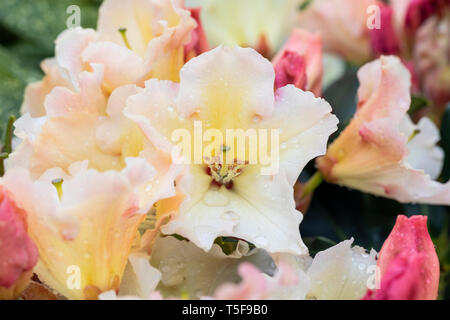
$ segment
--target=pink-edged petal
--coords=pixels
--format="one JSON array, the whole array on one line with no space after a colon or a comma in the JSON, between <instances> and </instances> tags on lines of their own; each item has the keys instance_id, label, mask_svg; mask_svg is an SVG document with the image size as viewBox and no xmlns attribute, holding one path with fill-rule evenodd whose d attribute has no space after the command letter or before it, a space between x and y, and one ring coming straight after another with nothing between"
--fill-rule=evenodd
<instances>
[{"instance_id":1,"label":"pink-edged petal","mask_svg":"<svg viewBox=\"0 0 450 320\"><path fill-rule=\"evenodd\" d=\"M89 44L97 39L97 35L95 31L91 29L84 29L80 27L65 30L57 37L55 45L55 57L59 66L67 71L74 88L78 88L78 74L87 69L82 58L82 53Z\"/></svg>"},{"instance_id":2,"label":"pink-edged petal","mask_svg":"<svg viewBox=\"0 0 450 320\"><path fill-rule=\"evenodd\" d=\"M107 90L111 92L116 88L125 85L139 82L146 72L143 68L144 61L139 55L128 49L112 42L97 42L89 45L83 52L83 60L90 63L99 64L104 67L104 85Z\"/></svg>"},{"instance_id":3,"label":"pink-edged petal","mask_svg":"<svg viewBox=\"0 0 450 320\"><path fill-rule=\"evenodd\" d=\"M64 87L55 87L47 96L44 103L47 116L57 116L72 113L82 113L99 114L104 113L106 104L106 98L102 91L103 69L101 65L93 65L93 72L84 71L78 74L78 82L79 90L73 91Z\"/></svg>"}]
</instances>

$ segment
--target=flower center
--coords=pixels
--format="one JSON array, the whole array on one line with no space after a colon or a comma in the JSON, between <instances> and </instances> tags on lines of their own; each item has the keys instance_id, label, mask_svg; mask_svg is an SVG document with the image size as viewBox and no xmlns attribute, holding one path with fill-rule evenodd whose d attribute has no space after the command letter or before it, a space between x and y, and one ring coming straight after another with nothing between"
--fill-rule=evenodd
<instances>
[{"instance_id":1,"label":"flower center","mask_svg":"<svg viewBox=\"0 0 450 320\"><path fill-rule=\"evenodd\" d=\"M226 163L223 156L217 156L209 157L205 156L204 160L207 165L207 171L212 177L216 183L229 187L232 183L233 179L241 174L242 170L248 163L248 161L242 161L236 158L230 163Z\"/></svg>"}]
</instances>

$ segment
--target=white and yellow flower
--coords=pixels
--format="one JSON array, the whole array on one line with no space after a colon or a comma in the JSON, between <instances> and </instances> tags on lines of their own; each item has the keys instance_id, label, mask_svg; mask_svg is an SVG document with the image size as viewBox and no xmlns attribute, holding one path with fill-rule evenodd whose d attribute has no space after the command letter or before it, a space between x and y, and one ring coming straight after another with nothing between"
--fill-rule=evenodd
<instances>
[{"instance_id":1,"label":"white and yellow flower","mask_svg":"<svg viewBox=\"0 0 450 320\"><path fill-rule=\"evenodd\" d=\"M291 86L282 87L274 93L274 70L272 64L252 49L236 47L219 47L189 61L180 71L180 84L164 81L150 80L143 91L129 98L125 112L126 116L138 123L149 141L167 154L175 153L181 150L186 171L177 182L177 188L181 196L173 200L172 208L179 206L179 213L161 230L167 234L177 233L187 238L208 252L217 236L230 236L244 239L271 252L305 253L306 249L297 230L303 215L294 209L293 186L303 168L310 159L324 153L329 135L336 130L337 118L330 114L331 108L325 101ZM261 143L239 144L234 141L220 141L219 136L226 137L228 129L259 133L259 129L268 131L266 138L273 132L279 134L279 146L264 141L264 135L260 134ZM268 150L267 155L273 155L272 162L252 161L250 146ZM196 141L198 137L207 140L205 149ZM189 141L188 145L179 142ZM276 137L270 141L276 142Z\"/></svg>"},{"instance_id":2,"label":"white and yellow flower","mask_svg":"<svg viewBox=\"0 0 450 320\"><path fill-rule=\"evenodd\" d=\"M227 45L238 45L244 47L251 47L257 50L262 54L268 57L272 56L281 46L287 39L292 28L295 23L296 12L301 1L299 0L248 0L244 1L234 0L216 0L192 1L185 1L190 6L202 6L201 16L209 42L214 47L222 44Z\"/></svg>"}]
</instances>

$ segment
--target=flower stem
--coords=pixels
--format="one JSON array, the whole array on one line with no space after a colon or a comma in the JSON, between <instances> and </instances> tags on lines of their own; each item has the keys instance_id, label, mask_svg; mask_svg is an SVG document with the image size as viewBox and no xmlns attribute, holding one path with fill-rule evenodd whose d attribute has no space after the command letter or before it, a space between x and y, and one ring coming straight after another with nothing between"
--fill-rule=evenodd
<instances>
[{"instance_id":1,"label":"flower stem","mask_svg":"<svg viewBox=\"0 0 450 320\"><path fill-rule=\"evenodd\" d=\"M305 197L313 192L323 181L324 180L322 175L320 171L317 171L305 184L304 188L303 197Z\"/></svg>"}]
</instances>

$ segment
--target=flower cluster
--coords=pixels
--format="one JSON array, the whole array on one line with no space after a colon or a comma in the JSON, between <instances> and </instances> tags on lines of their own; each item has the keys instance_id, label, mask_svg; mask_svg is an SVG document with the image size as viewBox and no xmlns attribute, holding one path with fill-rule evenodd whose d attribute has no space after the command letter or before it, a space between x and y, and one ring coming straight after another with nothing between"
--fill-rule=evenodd
<instances>
[{"instance_id":1,"label":"flower cluster","mask_svg":"<svg viewBox=\"0 0 450 320\"><path fill-rule=\"evenodd\" d=\"M450 205L450 183L437 182L444 160L437 126L429 117L412 118L408 115L413 90L423 90L435 103L432 110L442 110L449 87L433 78L439 75L448 80L447 42L442 44L434 30L448 27L448 9L438 1L410 1L406 9L392 0L390 6L381 3L381 22L396 31L367 30L365 9L378 3L371 0L315 0L299 9L302 0L203 1L200 8L187 8L182 0L103 0L96 30L78 27L63 31L56 40L55 57L42 61L43 79L27 86L20 117L14 124L14 147L5 162L5 174L0 179L0 298L114 299L436 299L440 273L438 256L427 230L426 216L400 217L379 253L354 245L351 238L311 256L298 230L306 208L299 208L295 186L304 167L315 158L319 179L398 201ZM323 50L330 51L356 63L368 62L359 69L358 107L349 124L329 146L328 142L339 122L328 102L321 97L324 77ZM417 88L406 61L416 61L421 81ZM426 48L435 40L440 48L430 55ZM306 185L300 199L312 192L311 184ZM427 17L417 14L427 5Z\"/></svg>"}]
</instances>

